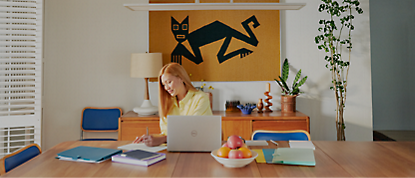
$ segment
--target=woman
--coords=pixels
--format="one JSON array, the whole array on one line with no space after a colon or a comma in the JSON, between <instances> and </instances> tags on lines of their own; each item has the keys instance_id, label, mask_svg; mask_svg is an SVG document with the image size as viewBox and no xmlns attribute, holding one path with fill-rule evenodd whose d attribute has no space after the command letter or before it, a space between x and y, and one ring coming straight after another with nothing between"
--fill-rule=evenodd
<instances>
[{"instance_id":1,"label":"woman","mask_svg":"<svg viewBox=\"0 0 415 178\"><path fill-rule=\"evenodd\" d=\"M204 92L198 90L192 85L189 77L185 69L180 65L176 63L169 63L162 68L158 76L159 90L159 104L160 126L161 134L151 135L143 135L132 142L137 143L143 142L148 146L157 146L167 141L167 115L212 115L209 98Z\"/></svg>"}]
</instances>

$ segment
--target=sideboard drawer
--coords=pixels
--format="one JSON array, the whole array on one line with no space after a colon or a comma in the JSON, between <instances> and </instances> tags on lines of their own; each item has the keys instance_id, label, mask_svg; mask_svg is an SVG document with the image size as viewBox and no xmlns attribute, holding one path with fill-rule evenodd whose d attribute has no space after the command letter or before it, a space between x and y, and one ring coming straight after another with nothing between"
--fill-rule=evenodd
<instances>
[{"instance_id":1,"label":"sideboard drawer","mask_svg":"<svg viewBox=\"0 0 415 178\"><path fill-rule=\"evenodd\" d=\"M149 132L149 134L160 134L160 132L159 121L122 121L122 119L119 125L120 129L119 130L119 137L118 139L122 141L127 140L131 140L131 141L135 140L137 136L141 136L145 134L146 134L146 129L148 126Z\"/></svg>"},{"instance_id":2,"label":"sideboard drawer","mask_svg":"<svg viewBox=\"0 0 415 178\"><path fill-rule=\"evenodd\" d=\"M222 136L223 140L227 140L228 137L232 135L237 135L242 137L246 140L250 140L251 134L252 134L251 130L252 127L251 120L222 120Z\"/></svg>"}]
</instances>

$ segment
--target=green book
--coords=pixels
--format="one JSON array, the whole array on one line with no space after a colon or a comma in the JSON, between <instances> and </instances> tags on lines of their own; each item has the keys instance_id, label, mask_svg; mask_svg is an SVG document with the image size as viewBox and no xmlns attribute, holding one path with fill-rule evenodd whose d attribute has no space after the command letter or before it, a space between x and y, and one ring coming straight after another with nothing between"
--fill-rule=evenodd
<instances>
[{"instance_id":1,"label":"green book","mask_svg":"<svg viewBox=\"0 0 415 178\"><path fill-rule=\"evenodd\" d=\"M283 164L296 165L315 166L316 164L314 154L314 150L310 148L280 148L276 149L263 149L264 156L267 163L276 164Z\"/></svg>"}]
</instances>

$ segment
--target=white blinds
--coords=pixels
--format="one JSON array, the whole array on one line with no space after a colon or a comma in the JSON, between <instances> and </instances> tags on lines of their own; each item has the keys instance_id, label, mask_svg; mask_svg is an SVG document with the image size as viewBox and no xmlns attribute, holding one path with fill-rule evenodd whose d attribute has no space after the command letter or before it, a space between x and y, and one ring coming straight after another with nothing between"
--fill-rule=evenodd
<instances>
[{"instance_id":1,"label":"white blinds","mask_svg":"<svg viewBox=\"0 0 415 178\"><path fill-rule=\"evenodd\" d=\"M41 106L42 42L42 18L43 0L0 0L0 158L4 155L12 152L28 144L35 142L40 144L41 119Z\"/></svg>"}]
</instances>

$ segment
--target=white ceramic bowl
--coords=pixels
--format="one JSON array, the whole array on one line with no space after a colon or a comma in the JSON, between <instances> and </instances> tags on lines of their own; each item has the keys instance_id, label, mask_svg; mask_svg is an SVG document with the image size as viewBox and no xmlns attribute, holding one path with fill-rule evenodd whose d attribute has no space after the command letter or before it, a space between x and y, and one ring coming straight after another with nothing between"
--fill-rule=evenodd
<instances>
[{"instance_id":1,"label":"white ceramic bowl","mask_svg":"<svg viewBox=\"0 0 415 178\"><path fill-rule=\"evenodd\" d=\"M252 154L252 156L251 158L239 159L231 159L218 157L217 154L218 149L211 151L212 158L213 157L214 157L216 161L217 161L222 164L226 167L233 168L243 167L251 163L258 155L256 152L251 150Z\"/></svg>"}]
</instances>

